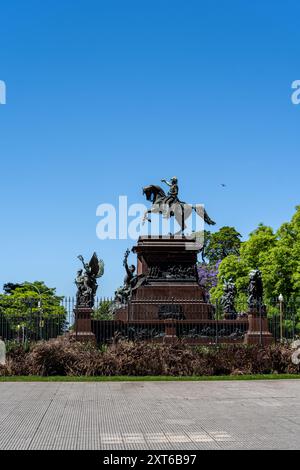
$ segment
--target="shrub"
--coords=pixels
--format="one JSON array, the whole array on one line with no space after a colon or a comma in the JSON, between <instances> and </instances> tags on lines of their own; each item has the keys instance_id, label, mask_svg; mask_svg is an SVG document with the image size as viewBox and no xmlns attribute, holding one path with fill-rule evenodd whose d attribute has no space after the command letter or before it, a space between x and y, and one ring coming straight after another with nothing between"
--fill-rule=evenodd
<instances>
[{"instance_id":1,"label":"shrub","mask_svg":"<svg viewBox=\"0 0 300 470\"><path fill-rule=\"evenodd\" d=\"M52 340L39 342L34 346L28 355L27 362L29 373L33 375L51 376L58 375L77 375L75 372L79 370L83 372L81 375L85 375L89 370L93 354L96 352L92 345L78 342L63 338L62 338Z\"/></svg>"},{"instance_id":2,"label":"shrub","mask_svg":"<svg viewBox=\"0 0 300 470\"><path fill-rule=\"evenodd\" d=\"M47 376L60 375L77 376L84 375L88 376L99 375L113 376L117 375L138 376L154 375L183 376L201 375L205 376L218 375L288 373L300 373L300 367L293 364L291 360L292 350L286 345L277 345L267 347L238 345L227 345L207 347L199 346L191 346L179 341L171 344L139 342L119 342L109 346L98 348L90 343L82 343L66 338L60 338L54 340L44 341L34 344L27 350L17 345L9 350L7 364L0 368L0 375L36 375Z\"/></svg>"}]
</instances>

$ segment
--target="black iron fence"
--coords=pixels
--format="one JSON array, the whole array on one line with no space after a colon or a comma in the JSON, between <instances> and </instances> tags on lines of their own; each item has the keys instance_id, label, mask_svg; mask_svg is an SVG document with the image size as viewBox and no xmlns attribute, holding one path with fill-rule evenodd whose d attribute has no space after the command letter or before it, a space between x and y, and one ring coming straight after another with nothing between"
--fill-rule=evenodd
<instances>
[{"instance_id":1,"label":"black iron fence","mask_svg":"<svg viewBox=\"0 0 300 470\"><path fill-rule=\"evenodd\" d=\"M216 303L207 310L207 306L199 301L167 299L145 299L125 308L125 315L121 320L111 312L112 298L97 298L93 309L92 328L98 343L111 342L118 338L133 340L161 341L173 335L192 343L196 342L211 343L242 342L248 329L247 304L243 302L236 306L236 314L229 318L224 318L224 313L220 304ZM0 306L0 337L6 340L31 341L45 340L62 335L74 329L75 321L74 312L76 299L69 297L65 297L56 305L39 306L36 299L20 298L17 303L7 296ZM292 341L300 337L300 299L292 299L287 302L281 303L276 300L268 303L266 311L269 329L275 342L283 342ZM264 309L260 308L259 314L265 315ZM185 308L189 315L184 316ZM156 317L153 310L157 311Z\"/></svg>"},{"instance_id":2,"label":"black iron fence","mask_svg":"<svg viewBox=\"0 0 300 470\"><path fill-rule=\"evenodd\" d=\"M243 342L246 333L248 329L248 319L232 320L200 320L198 321L169 319L160 321L154 320L141 321L143 320L129 321L102 321L96 320L92 321L92 330L96 337L97 343L112 342L116 340L142 341L161 342L175 337L190 343L200 344L239 343Z\"/></svg>"},{"instance_id":3,"label":"black iron fence","mask_svg":"<svg viewBox=\"0 0 300 470\"><path fill-rule=\"evenodd\" d=\"M67 327L64 314L46 318L38 315L19 316L17 315L11 318L0 312L0 337L6 340L17 340L21 342L29 341L47 340L61 335L67 331Z\"/></svg>"},{"instance_id":4,"label":"black iron fence","mask_svg":"<svg viewBox=\"0 0 300 470\"><path fill-rule=\"evenodd\" d=\"M269 309L267 309L268 320L269 330L273 337L275 342L289 342L300 338L300 301L279 305L276 303L270 305Z\"/></svg>"},{"instance_id":5,"label":"black iron fence","mask_svg":"<svg viewBox=\"0 0 300 470\"><path fill-rule=\"evenodd\" d=\"M121 321L116 321L113 316L106 320L93 320L92 327L98 343L113 341L117 338L132 340L143 340L159 342L173 335L190 343L216 344L221 343L242 343L249 328L247 301L237 302L235 312L225 315L221 303L217 302L213 304L208 308L206 304L188 299L156 299L142 299L133 301L130 305L124 308L121 317ZM284 342L292 342L300 337L300 299L293 299L281 304L276 298L266 304L256 306L256 315L262 319L267 318L268 329L275 343ZM260 337L265 330L265 321L259 321L258 333Z\"/></svg>"},{"instance_id":6,"label":"black iron fence","mask_svg":"<svg viewBox=\"0 0 300 470\"><path fill-rule=\"evenodd\" d=\"M30 341L46 340L60 336L74 329L75 323L75 316L74 311L76 303L76 299L72 297L65 297L59 301L51 299L40 303L38 297L30 298L26 296L17 298L12 298L2 295L0 303L0 336L5 340L16 340L21 342ZM95 301L93 319L103 320L112 318L109 307L113 299L105 298L97 298Z\"/></svg>"},{"instance_id":7,"label":"black iron fence","mask_svg":"<svg viewBox=\"0 0 300 470\"><path fill-rule=\"evenodd\" d=\"M68 331L73 320L70 313L66 299L61 300L57 299L51 299L41 303L40 298L19 297L15 298L8 295L2 295L0 301L0 337L6 340L16 340L21 342L30 341L47 340L63 334Z\"/></svg>"}]
</instances>

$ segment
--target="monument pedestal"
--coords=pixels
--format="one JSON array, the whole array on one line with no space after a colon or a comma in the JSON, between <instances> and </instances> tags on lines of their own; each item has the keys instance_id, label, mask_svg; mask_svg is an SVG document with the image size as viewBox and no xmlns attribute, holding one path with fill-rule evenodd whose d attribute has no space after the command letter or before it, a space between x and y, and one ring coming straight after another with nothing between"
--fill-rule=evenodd
<instances>
[{"instance_id":1,"label":"monument pedestal","mask_svg":"<svg viewBox=\"0 0 300 470\"><path fill-rule=\"evenodd\" d=\"M198 285L197 262L197 255L201 248L194 237L174 236L159 236L153 237L141 236L132 251L137 254L137 275L139 276L138 287L133 289L131 297L126 310L121 308L115 315L115 320L140 321L166 320L168 319L197 321L195 320L211 319L213 315L213 307L205 301L205 290Z\"/></svg>"},{"instance_id":2,"label":"monument pedestal","mask_svg":"<svg viewBox=\"0 0 300 470\"><path fill-rule=\"evenodd\" d=\"M260 316L260 314L256 312L252 312L248 314L249 327L244 340L245 344L251 344L268 345L273 342L273 337L269 330L268 325L268 321L266 316Z\"/></svg>"},{"instance_id":3,"label":"monument pedestal","mask_svg":"<svg viewBox=\"0 0 300 470\"><path fill-rule=\"evenodd\" d=\"M75 330L72 335L76 340L83 341L95 342L95 335L92 331L92 325L91 321L93 309L89 307L79 307L74 309L75 319Z\"/></svg>"}]
</instances>

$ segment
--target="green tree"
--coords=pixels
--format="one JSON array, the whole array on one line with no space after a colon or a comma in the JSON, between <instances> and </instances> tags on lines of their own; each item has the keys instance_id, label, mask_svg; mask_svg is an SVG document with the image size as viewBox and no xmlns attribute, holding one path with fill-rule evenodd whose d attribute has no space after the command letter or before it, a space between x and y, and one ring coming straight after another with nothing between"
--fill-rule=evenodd
<instances>
[{"instance_id":1,"label":"green tree","mask_svg":"<svg viewBox=\"0 0 300 470\"><path fill-rule=\"evenodd\" d=\"M51 336L61 334L66 324L66 309L61 305L62 297L55 295L56 288L48 288L42 281L37 281L33 283L25 282L22 284L15 284L9 283L4 285L4 293L0 295L0 313L9 325L10 330L16 333L22 332L23 335L36 339L43 338L47 338Z\"/></svg>"},{"instance_id":2,"label":"green tree","mask_svg":"<svg viewBox=\"0 0 300 470\"><path fill-rule=\"evenodd\" d=\"M281 293L286 299L300 294L300 230L300 207L298 206L295 213L290 222L282 224L276 234L276 242L262 253L259 261L263 275L264 285L267 297L277 297Z\"/></svg>"},{"instance_id":3,"label":"green tree","mask_svg":"<svg viewBox=\"0 0 300 470\"><path fill-rule=\"evenodd\" d=\"M214 264L230 255L238 255L240 250L241 242L241 234L233 227L224 226L218 231L214 233L208 232L207 231L204 233L205 239L203 254L204 258L208 260L209 264Z\"/></svg>"},{"instance_id":4,"label":"green tree","mask_svg":"<svg viewBox=\"0 0 300 470\"><path fill-rule=\"evenodd\" d=\"M94 309L93 318L99 320L109 320L113 319L113 315L111 311L112 301L110 300L102 300L96 309Z\"/></svg>"},{"instance_id":5,"label":"green tree","mask_svg":"<svg viewBox=\"0 0 300 470\"><path fill-rule=\"evenodd\" d=\"M218 281L217 286L212 288L211 293L211 299L216 302L219 302L223 294L223 281L231 278L235 284L237 289L237 303L242 305L246 303L248 281L251 268L247 263L247 261L240 256L230 255L224 258L219 267L218 277Z\"/></svg>"},{"instance_id":6,"label":"green tree","mask_svg":"<svg viewBox=\"0 0 300 470\"><path fill-rule=\"evenodd\" d=\"M272 228L264 225L260 223L257 229L250 233L248 241L243 242L240 251L241 258L252 268L259 268L261 264L261 257L265 255L272 248L276 246L277 241L277 237L274 233Z\"/></svg>"},{"instance_id":7,"label":"green tree","mask_svg":"<svg viewBox=\"0 0 300 470\"><path fill-rule=\"evenodd\" d=\"M270 303L277 299L279 294L283 294L286 299L300 295L300 206L296 206L296 212L290 222L284 222L275 234L272 228L261 224L249 235L249 239L241 243L239 255L231 255L224 258L219 266L218 283L211 293L213 299L217 300L221 297L223 279L231 277L235 281L239 297L246 300L246 296L248 281L248 276L251 269L257 268L261 270L264 285L265 301Z\"/></svg>"}]
</instances>

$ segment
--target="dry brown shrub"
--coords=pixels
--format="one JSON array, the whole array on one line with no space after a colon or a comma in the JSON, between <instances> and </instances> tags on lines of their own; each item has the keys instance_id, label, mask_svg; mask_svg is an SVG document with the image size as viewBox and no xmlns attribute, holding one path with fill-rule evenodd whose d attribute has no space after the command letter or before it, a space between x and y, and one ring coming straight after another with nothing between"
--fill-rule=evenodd
<instances>
[{"instance_id":1,"label":"dry brown shrub","mask_svg":"<svg viewBox=\"0 0 300 470\"><path fill-rule=\"evenodd\" d=\"M288 346L282 345L263 347L259 346L229 345L205 347L201 346L196 347L185 344L180 341L170 344L162 343L132 342L120 341L101 350L91 343L82 343L66 338L60 338L54 340L38 342L26 352L21 348L17 348L8 355L7 365L0 367L0 375L6 375L79 376L83 375L92 376L100 375L111 376L119 375L130 376L164 375L173 376L182 376L201 375L205 376L218 375L288 373L300 373L300 368L292 363L291 359L292 351Z\"/></svg>"}]
</instances>

